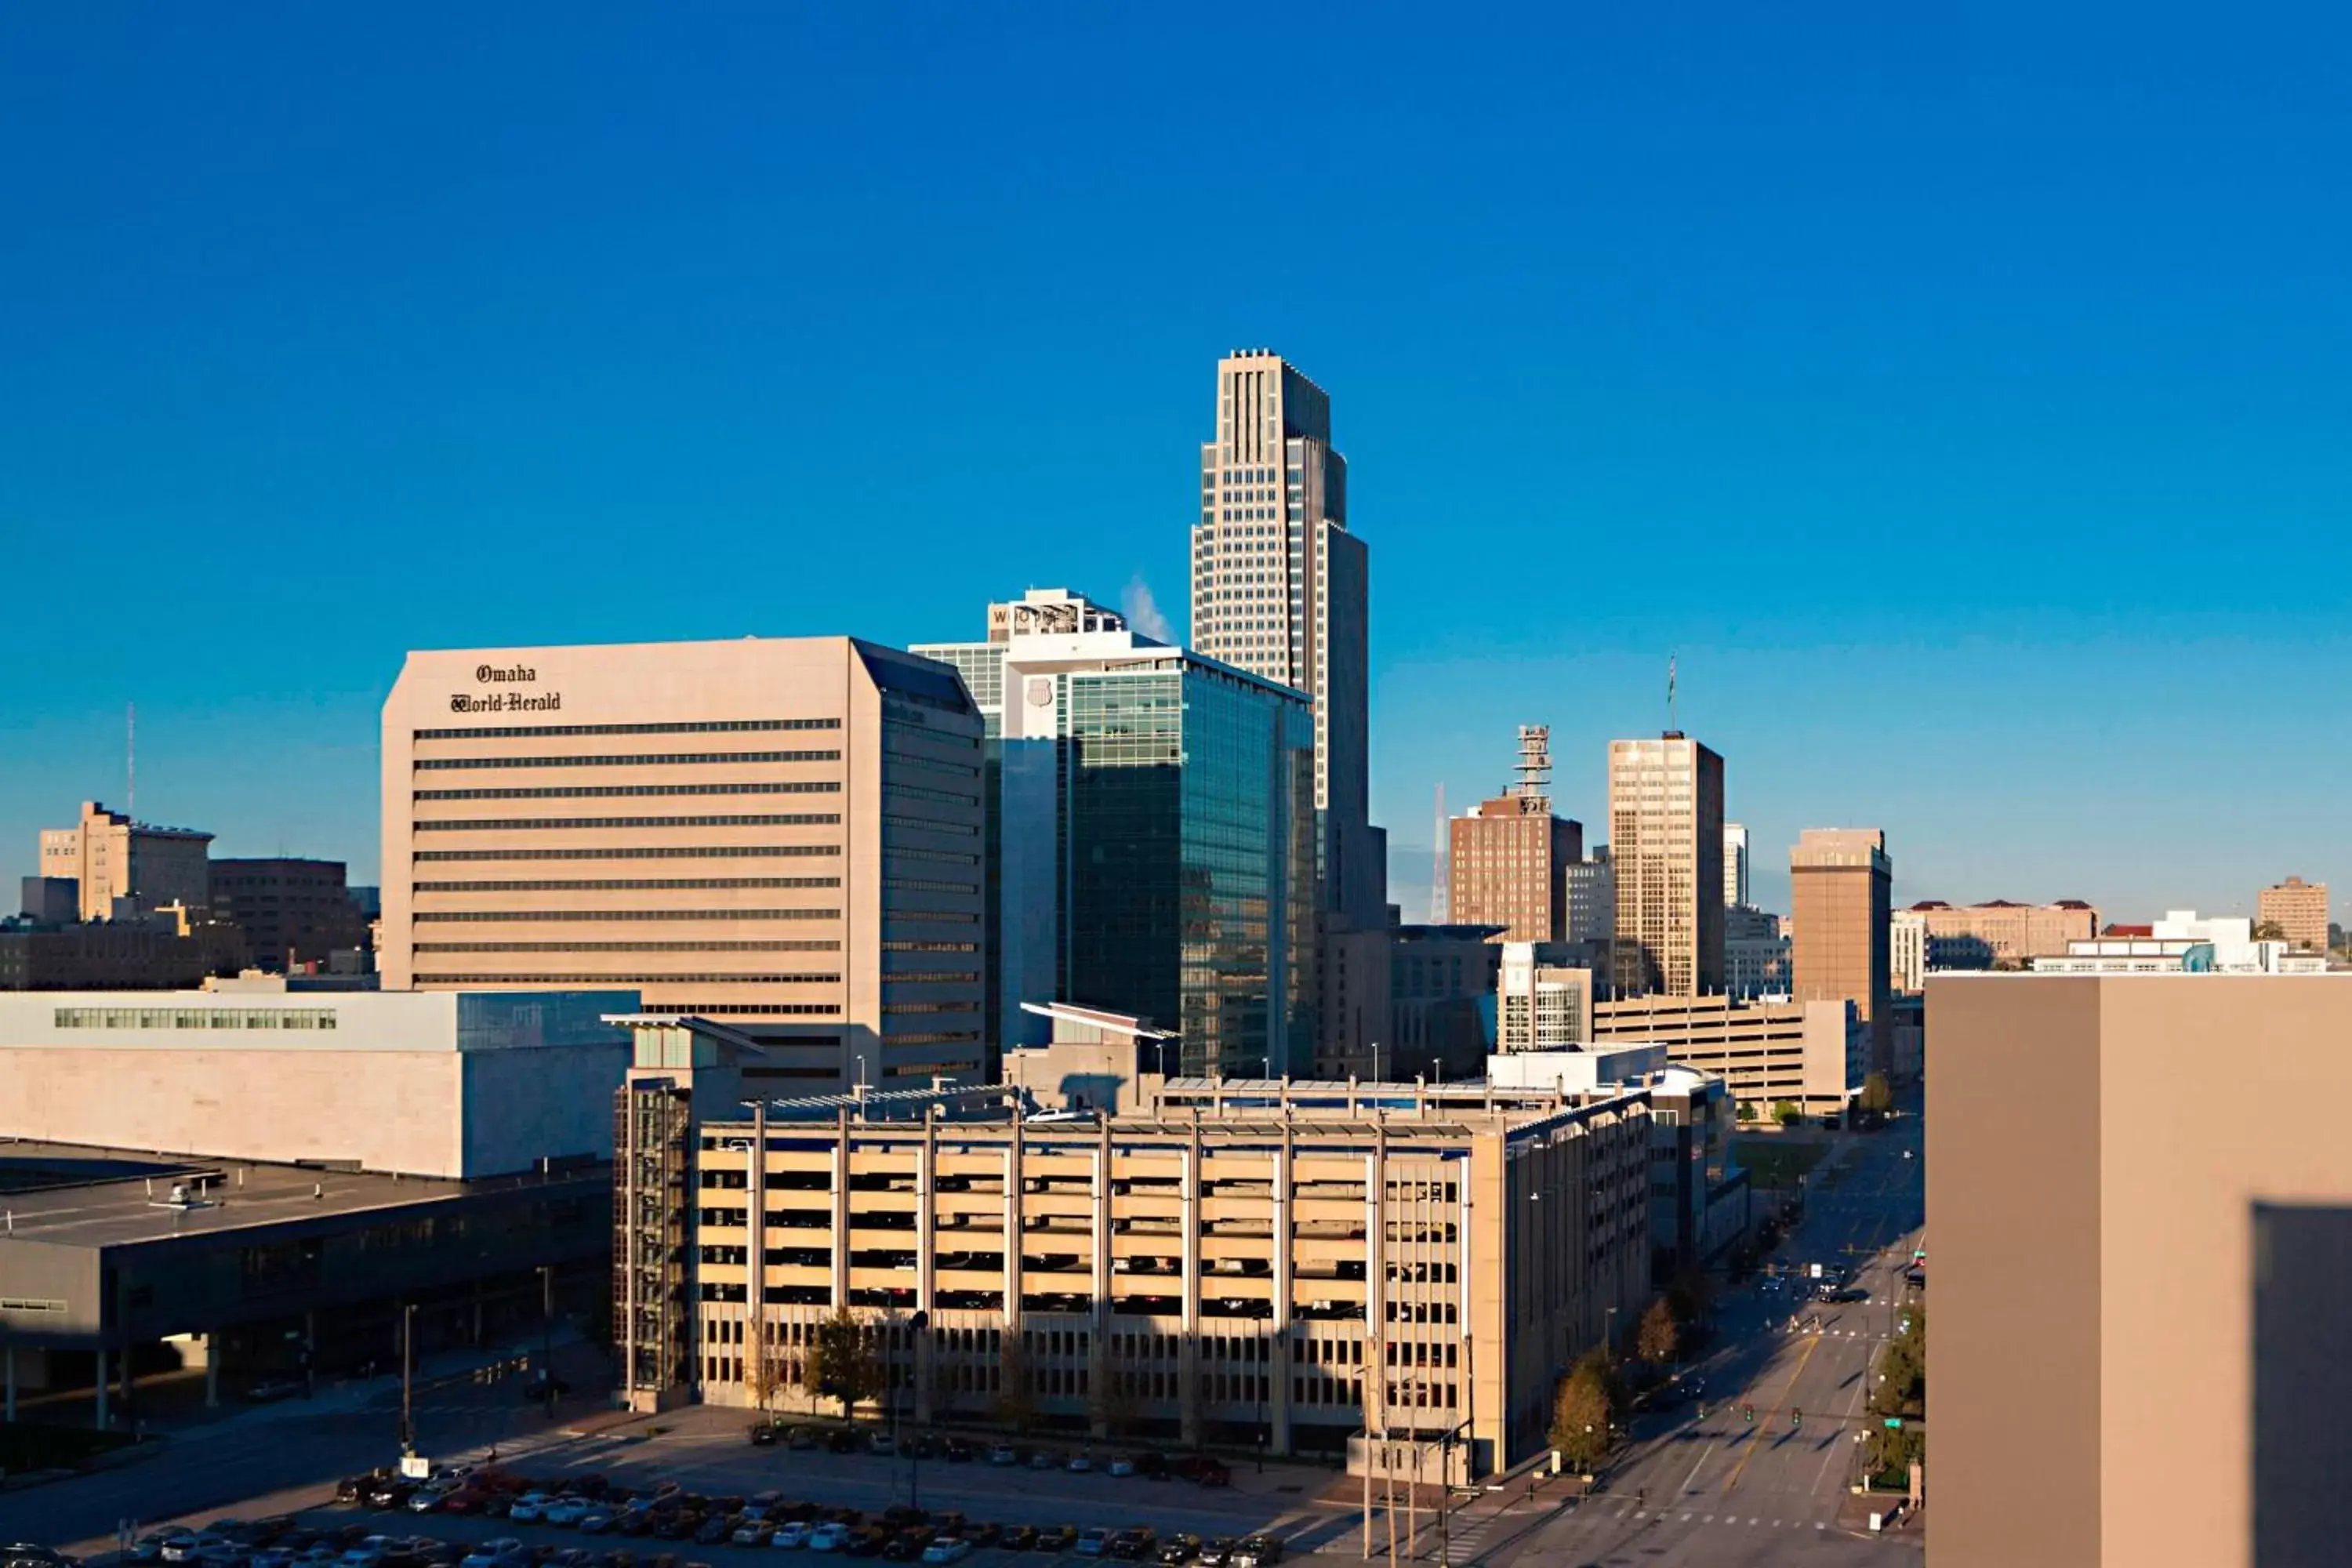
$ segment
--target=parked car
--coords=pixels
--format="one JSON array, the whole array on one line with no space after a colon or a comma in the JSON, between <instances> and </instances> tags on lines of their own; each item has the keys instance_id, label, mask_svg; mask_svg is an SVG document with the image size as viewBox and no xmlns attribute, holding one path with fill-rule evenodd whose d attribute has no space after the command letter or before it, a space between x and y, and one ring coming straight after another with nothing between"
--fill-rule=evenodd
<instances>
[{"instance_id":1,"label":"parked car","mask_svg":"<svg viewBox=\"0 0 2352 1568\"><path fill-rule=\"evenodd\" d=\"M812 1552L831 1552L840 1551L845 1542L848 1533L848 1526L835 1522L826 1522L816 1527L807 1537L806 1545Z\"/></svg>"},{"instance_id":2,"label":"parked car","mask_svg":"<svg viewBox=\"0 0 2352 1568\"><path fill-rule=\"evenodd\" d=\"M751 1424L748 1429L748 1439L752 1446L772 1446L777 1442L779 1436L778 1426L774 1422L763 1419Z\"/></svg>"},{"instance_id":3,"label":"parked car","mask_svg":"<svg viewBox=\"0 0 2352 1568\"><path fill-rule=\"evenodd\" d=\"M846 1454L855 1452L857 1447L857 1440L855 1432L845 1428L837 1428L829 1433L826 1439L826 1447L831 1453Z\"/></svg>"},{"instance_id":4,"label":"parked car","mask_svg":"<svg viewBox=\"0 0 2352 1568\"><path fill-rule=\"evenodd\" d=\"M1108 1554L1113 1558L1124 1561L1148 1561L1156 1556L1157 1534L1150 1527L1132 1527L1117 1532L1111 1539Z\"/></svg>"},{"instance_id":5,"label":"parked car","mask_svg":"<svg viewBox=\"0 0 2352 1568\"><path fill-rule=\"evenodd\" d=\"M546 1492L533 1490L513 1500L507 1516L515 1523L536 1522L541 1519L545 1510L557 1500Z\"/></svg>"},{"instance_id":6,"label":"parked car","mask_svg":"<svg viewBox=\"0 0 2352 1568\"><path fill-rule=\"evenodd\" d=\"M524 1558L522 1542L510 1536L485 1540L460 1562L459 1568L515 1568Z\"/></svg>"},{"instance_id":7,"label":"parked car","mask_svg":"<svg viewBox=\"0 0 2352 1568\"><path fill-rule=\"evenodd\" d=\"M774 1527L761 1521L753 1520L737 1526L729 1538L733 1545L748 1547L764 1547L770 1544L775 1531Z\"/></svg>"},{"instance_id":8,"label":"parked car","mask_svg":"<svg viewBox=\"0 0 2352 1568\"><path fill-rule=\"evenodd\" d=\"M692 1539L696 1544L706 1545L720 1544L727 1542L731 1532L730 1518L723 1512L714 1511L705 1516L693 1532Z\"/></svg>"},{"instance_id":9,"label":"parked car","mask_svg":"<svg viewBox=\"0 0 2352 1568\"><path fill-rule=\"evenodd\" d=\"M969 1525L955 1532L976 1549L985 1549L1001 1544L1004 1532L1002 1526L992 1522L982 1522L978 1524Z\"/></svg>"},{"instance_id":10,"label":"parked car","mask_svg":"<svg viewBox=\"0 0 2352 1568\"><path fill-rule=\"evenodd\" d=\"M1079 1532L1073 1547L1078 1555L1092 1557L1105 1555L1111 1538L1111 1531L1101 1527L1093 1527Z\"/></svg>"},{"instance_id":11,"label":"parked car","mask_svg":"<svg viewBox=\"0 0 2352 1568\"><path fill-rule=\"evenodd\" d=\"M541 1520L548 1524L562 1528L577 1526L584 1517L593 1510L594 1505L583 1497L572 1496L558 1499L541 1510Z\"/></svg>"},{"instance_id":12,"label":"parked car","mask_svg":"<svg viewBox=\"0 0 2352 1568\"><path fill-rule=\"evenodd\" d=\"M988 1463L998 1466L1013 1466L1020 1462L1022 1457L1019 1450L1011 1444L998 1443L988 1450Z\"/></svg>"},{"instance_id":13,"label":"parked car","mask_svg":"<svg viewBox=\"0 0 2352 1568\"><path fill-rule=\"evenodd\" d=\"M768 1542L772 1548L781 1550L797 1550L806 1545L811 1531L810 1525L798 1521L791 1521L783 1524L775 1530Z\"/></svg>"},{"instance_id":14,"label":"parked car","mask_svg":"<svg viewBox=\"0 0 2352 1568\"><path fill-rule=\"evenodd\" d=\"M1202 1544L1202 1539L1198 1534L1180 1533L1172 1536L1160 1546L1158 1555L1160 1563L1171 1568L1189 1563L1200 1554Z\"/></svg>"},{"instance_id":15,"label":"parked car","mask_svg":"<svg viewBox=\"0 0 2352 1568\"><path fill-rule=\"evenodd\" d=\"M1245 1537L1231 1556L1229 1568L1271 1568L1281 1561L1283 1554L1283 1543L1279 1538L1261 1534Z\"/></svg>"},{"instance_id":16,"label":"parked car","mask_svg":"<svg viewBox=\"0 0 2352 1568\"><path fill-rule=\"evenodd\" d=\"M1034 1549L1038 1544L1040 1532L1036 1527L1024 1524L1006 1528L998 1543L1008 1551L1024 1552Z\"/></svg>"},{"instance_id":17,"label":"parked car","mask_svg":"<svg viewBox=\"0 0 2352 1568\"><path fill-rule=\"evenodd\" d=\"M851 1556L868 1557L877 1555L886 1548L891 1539L890 1532L878 1527L870 1526L853 1531L843 1548Z\"/></svg>"},{"instance_id":18,"label":"parked car","mask_svg":"<svg viewBox=\"0 0 2352 1568\"><path fill-rule=\"evenodd\" d=\"M885 1431L876 1431L868 1439L868 1450L877 1456L890 1456L895 1452L896 1443L892 1436Z\"/></svg>"},{"instance_id":19,"label":"parked car","mask_svg":"<svg viewBox=\"0 0 2352 1568\"><path fill-rule=\"evenodd\" d=\"M1207 1542L1200 1550L1197 1560L1202 1568L1229 1568L1232 1556L1238 1544L1237 1539L1229 1537L1216 1537Z\"/></svg>"},{"instance_id":20,"label":"parked car","mask_svg":"<svg viewBox=\"0 0 2352 1568\"><path fill-rule=\"evenodd\" d=\"M369 1489L366 1499L368 1505L378 1510L389 1510L401 1507L416 1489L415 1483L397 1478L388 1478L378 1481Z\"/></svg>"},{"instance_id":21,"label":"parked car","mask_svg":"<svg viewBox=\"0 0 2352 1568\"><path fill-rule=\"evenodd\" d=\"M1134 1459L1125 1454L1110 1457L1105 1467L1105 1473L1115 1478L1133 1477L1138 1471Z\"/></svg>"},{"instance_id":22,"label":"parked car","mask_svg":"<svg viewBox=\"0 0 2352 1568\"><path fill-rule=\"evenodd\" d=\"M346 1549L337 1560L338 1568L383 1568L388 1541L386 1537L374 1534ZM205 1560L200 1552L197 1561L201 1563Z\"/></svg>"},{"instance_id":23,"label":"parked car","mask_svg":"<svg viewBox=\"0 0 2352 1568\"><path fill-rule=\"evenodd\" d=\"M609 1507L598 1506L582 1514L576 1527L584 1534L603 1534L613 1530L617 1516Z\"/></svg>"},{"instance_id":24,"label":"parked car","mask_svg":"<svg viewBox=\"0 0 2352 1568\"><path fill-rule=\"evenodd\" d=\"M1070 1458L1066 1462L1066 1468L1069 1473L1090 1473L1094 1468L1094 1463L1089 1456L1080 1453Z\"/></svg>"},{"instance_id":25,"label":"parked car","mask_svg":"<svg viewBox=\"0 0 2352 1568\"><path fill-rule=\"evenodd\" d=\"M934 1541L922 1551L921 1560L924 1563L941 1564L956 1563L971 1553L972 1547L970 1542L957 1537L945 1537Z\"/></svg>"},{"instance_id":26,"label":"parked car","mask_svg":"<svg viewBox=\"0 0 2352 1568\"><path fill-rule=\"evenodd\" d=\"M1075 1527L1066 1524L1042 1529L1034 1548L1041 1552L1058 1552L1069 1551L1076 1546L1079 1533Z\"/></svg>"},{"instance_id":27,"label":"parked car","mask_svg":"<svg viewBox=\"0 0 2352 1568\"><path fill-rule=\"evenodd\" d=\"M959 1463L971 1461L974 1457L975 1449L971 1443L961 1437L950 1436L942 1443L942 1455L947 1461Z\"/></svg>"},{"instance_id":28,"label":"parked car","mask_svg":"<svg viewBox=\"0 0 2352 1568\"><path fill-rule=\"evenodd\" d=\"M1047 1471L1059 1469L1063 1463L1061 1457L1049 1449L1040 1448L1030 1457L1028 1467L1034 1470Z\"/></svg>"},{"instance_id":29,"label":"parked car","mask_svg":"<svg viewBox=\"0 0 2352 1568\"><path fill-rule=\"evenodd\" d=\"M785 1435L785 1447L793 1451L811 1451L818 1447L818 1438L814 1432L806 1427L795 1426L790 1428Z\"/></svg>"}]
</instances>

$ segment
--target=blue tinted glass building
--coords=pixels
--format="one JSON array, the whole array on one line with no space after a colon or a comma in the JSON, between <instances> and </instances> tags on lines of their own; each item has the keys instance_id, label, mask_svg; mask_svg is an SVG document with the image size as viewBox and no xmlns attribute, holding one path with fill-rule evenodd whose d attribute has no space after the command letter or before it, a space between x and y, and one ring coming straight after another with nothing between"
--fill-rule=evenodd
<instances>
[{"instance_id":1,"label":"blue tinted glass building","mask_svg":"<svg viewBox=\"0 0 2352 1568\"><path fill-rule=\"evenodd\" d=\"M988 714L992 788L991 873L995 1009L1002 1045L1024 1044L1041 1021L1018 1012L1021 1001L1061 1000L1136 1014L1180 1035L1182 1071L1248 1076L1311 1072L1318 907L1313 712L1306 693L1121 629L1063 629L1089 622L1077 614L1004 626L988 644L924 645L917 652L956 665Z\"/></svg>"}]
</instances>

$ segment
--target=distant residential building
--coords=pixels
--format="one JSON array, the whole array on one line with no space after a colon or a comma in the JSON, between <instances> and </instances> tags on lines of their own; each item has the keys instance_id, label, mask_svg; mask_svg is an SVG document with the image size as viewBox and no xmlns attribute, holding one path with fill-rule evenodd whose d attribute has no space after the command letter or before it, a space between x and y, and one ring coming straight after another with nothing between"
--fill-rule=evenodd
<instances>
[{"instance_id":1,"label":"distant residential building","mask_svg":"<svg viewBox=\"0 0 2352 1568\"><path fill-rule=\"evenodd\" d=\"M242 927L256 965L271 973L327 962L331 954L365 945L364 922L350 898L341 861L299 858L219 858L211 862L212 912Z\"/></svg>"},{"instance_id":2,"label":"distant residential building","mask_svg":"<svg viewBox=\"0 0 2352 1568\"><path fill-rule=\"evenodd\" d=\"M1543 949L1549 945L1508 941L1503 944L1496 995L1496 1051L1502 1053L1561 1050L1591 1042L1596 979L1591 968L1546 963Z\"/></svg>"},{"instance_id":3,"label":"distant residential building","mask_svg":"<svg viewBox=\"0 0 2352 1568\"><path fill-rule=\"evenodd\" d=\"M1472 1078L1492 1047L1490 1012L1496 1000L1502 954L1500 926L1447 925L1397 925L1391 931L1390 1031L1374 1077L1402 1079L1424 1076L1439 1080Z\"/></svg>"},{"instance_id":4,"label":"distant residential building","mask_svg":"<svg viewBox=\"0 0 2352 1568\"><path fill-rule=\"evenodd\" d=\"M1737 999L1747 1000L1770 995L1786 996L1790 993L1790 940L1780 932L1780 922L1772 913L1740 905L1725 910L1725 971L1727 994Z\"/></svg>"},{"instance_id":5,"label":"distant residential building","mask_svg":"<svg viewBox=\"0 0 2352 1568\"><path fill-rule=\"evenodd\" d=\"M2258 923L2276 925L2288 945L2297 952L2325 953L2328 949L2329 926L2327 888L2325 882L2306 882L2298 876L2290 876L2282 883L2264 888L2258 896Z\"/></svg>"},{"instance_id":6,"label":"distant residential building","mask_svg":"<svg viewBox=\"0 0 2352 1568\"><path fill-rule=\"evenodd\" d=\"M2352 979L2153 975L2095 977L2034 975L1937 976L1927 986L1934 1063L1927 1078L1926 1235L1932 1239L1929 1491L1936 1568L2267 1568L2345 1563L2345 1525L2336 1508L2352 1336L2352 1142L2334 1131L2336 1111L2352 1100ZM2193 1465L2183 1468L2182 1433L2197 1434Z\"/></svg>"},{"instance_id":7,"label":"distant residential building","mask_svg":"<svg viewBox=\"0 0 2352 1568\"><path fill-rule=\"evenodd\" d=\"M1724 983L1723 826L1724 768L1722 757L1678 731L1656 738L1612 741L1609 776L1610 840L1615 870L1614 988L1619 997L1657 994L1689 997L1721 993Z\"/></svg>"},{"instance_id":8,"label":"distant residential building","mask_svg":"<svg viewBox=\"0 0 2352 1568\"><path fill-rule=\"evenodd\" d=\"M37 924L58 925L76 923L79 919L79 884L72 877L36 876L21 879L20 910L23 920Z\"/></svg>"},{"instance_id":9,"label":"distant residential building","mask_svg":"<svg viewBox=\"0 0 2352 1568\"><path fill-rule=\"evenodd\" d=\"M1799 1000L1844 999L1853 1003L1871 1037L1871 1065L1881 1070L1892 1070L1888 1002L1891 994L1890 938L1892 866L1882 830L1874 828L1808 828L1790 852L1791 894L1797 930L1791 951L1792 994Z\"/></svg>"},{"instance_id":10,"label":"distant residential building","mask_svg":"<svg viewBox=\"0 0 2352 1568\"><path fill-rule=\"evenodd\" d=\"M1935 900L1911 905L1908 912L1918 915L1924 930L1926 973L2023 967L2035 955L2064 953L2070 942L2095 936L2099 927L2098 910L2086 901L2063 900L2046 905L2025 905L2003 900L1958 907Z\"/></svg>"},{"instance_id":11,"label":"distant residential building","mask_svg":"<svg viewBox=\"0 0 2352 1568\"><path fill-rule=\"evenodd\" d=\"M1897 992L1918 992L1924 985L1927 970L1927 917L1924 911L1908 909L1891 912L1889 925L1889 956L1890 985Z\"/></svg>"},{"instance_id":12,"label":"distant residential building","mask_svg":"<svg viewBox=\"0 0 2352 1568\"><path fill-rule=\"evenodd\" d=\"M878 1089L990 1077L983 1006L982 721L952 668L856 638L816 637L412 652L383 708L383 973L385 990L637 990L647 1011L722 1018L759 1036L774 1068L802 1075L810 1091L864 1083Z\"/></svg>"},{"instance_id":13,"label":"distant residential building","mask_svg":"<svg viewBox=\"0 0 2352 1568\"><path fill-rule=\"evenodd\" d=\"M47 879L71 879L77 883L79 920L89 921L142 914L172 903L200 910L209 903L208 851L211 833L138 823L95 802L84 802L79 822L72 827L42 830L38 838L38 875Z\"/></svg>"},{"instance_id":14,"label":"distant residential building","mask_svg":"<svg viewBox=\"0 0 2352 1568\"><path fill-rule=\"evenodd\" d=\"M1666 1044L1671 1061L1727 1079L1738 1100L1768 1115L1775 1103L1789 1100L1811 1114L1836 1114L1860 1087L1867 1068L1867 1036L1850 1003L1782 1000L1738 1002L1720 994L1689 998L1658 995L1601 1002L1592 1008L1593 1039L1600 1046L1643 1040Z\"/></svg>"},{"instance_id":15,"label":"distant residential building","mask_svg":"<svg viewBox=\"0 0 2352 1568\"><path fill-rule=\"evenodd\" d=\"M1727 823L1724 828L1724 901L1727 909L1748 907L1750 903L1749 873L1749 842L1748 828L1743 824Z\"/></svg>"},{"instance_id":16,"label":"distant residential building","mask_svg":"<svg viewBox=\"0 0 2352 1568\"><path fill-rule=\"evenodd\" d=\"M1201 655L1115 627L1084 601L1055 591L1068 608L1015 608L1002 641L915 645L919 653L954 666L992 720L991 886L997 910L997 1027L1006 1047L1042 1043L1047 1021L1020 1005L1045 999L1136 1017L1179 1037L1184 1071L1312 1076L1318 1059L1365 1060L1387 1021L1386 928L1333 955L1335 990L1318 984L1324 934L1316 902L1313 711L1306 695Z\"/></svg>"},{"instance_id":17,"label":"distant residential building","mask_svg":"<svg viewBox=\"0 0 2352 1568\"><path fill-rule=\"evenodd\" d=\"M1616 909L1615 869L1608 845L1593 846L1585 859L1568 865L1563 871L1566 913L1559 939L1571 942L1609 943L1614 939Z\"/></svg>"},{"instance_id":18,"label":"distant residential building","mask_svg":"<svg viewBox=\"0 0 2352 1568\"><path fill-rule=\"evenodd\" d=\"M1528 942L1564 940L1568 915L1567 869L1582 857L1581 826L1554 814L1547 787L1551 768L1548 727L1520 726L1519 779L1505 795L1485 801L1470 814L1449 821L1449 912L1455 923L1502 925L1507 942Z\"/></svg>"},{"instance_id":19,"label":"distant residential building","mask_svg":"<svg viewBox=\"0 0 2352 1568\"><path fill-rule=\"evenodd\" d=\"M2286 941L2254 939L2252 922L2244 917L2199 918L2193 910L2175 910L2147 927L2129 931L2112 927L2100 936L2070 942L2063 955L2036 955L2031 965L2035 973L2116 974L2127 973L2325 973L2327 963L2325 954L2295 952Z\"/></svg>"}]
</instances>

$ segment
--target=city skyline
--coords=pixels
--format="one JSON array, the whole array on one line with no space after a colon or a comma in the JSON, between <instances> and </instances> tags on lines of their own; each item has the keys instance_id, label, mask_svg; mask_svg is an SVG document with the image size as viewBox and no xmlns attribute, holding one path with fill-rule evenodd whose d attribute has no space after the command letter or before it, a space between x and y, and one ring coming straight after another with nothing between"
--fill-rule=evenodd
<instances>
[{"instance_id":1,"label":"city skyline","mask_svg":"<svg viewBox=\"0 0 2352 1568\"><path fill-rule=\"evenodd\" d=\"M1391 829L1391 888L1411 914L1425 899L1432 791L1478 798L1494 734L1549 723L1564 815L1599 820L1606 740L1663 728L1665 658L1679 658L1681 722L1731 760L1730 812L1754 833L1759 903L1786 908L1780 854L1804 826L1867 819L1905 847L1895 900L2084 898L2124 919L2178 906L2241 913L2283 876L2347 882L2330 789L2347 698L2278 677L2346 651L2332 279L2343 233L2324 39L2283 55L2254 37L2197 41L2207 76L2177 79L2167 24L1786 20L1724 14L1719 48L1664 51L1641 17L1548 21L1504 53L1370 21L1337 37L1274 19L1301 73L1250 129L1198 112L1197 86L1226 79L1206 42L1105 16L1014 51L982 19L947 13L930 54L886 53L882 20L722 19L730 47L700 49L581 19L552 53L528 22L487 31L464 62L396 37L354 51L342 19L8 17L0 126L61 155L19 170L21 240L0 263L0 336L25 374L0 384L0 545L26 582L57 584L108 552L171 569L121 574L110 621L61 653L35 635L0 675L0 878L30 872L33 836L91 798L124 810L123 708L140 705L140 816L215 831L223 854L330 856L375 880L374 715L409 649L845 633L903 647L1021 584L1066 584L1181 637L1207 369L1235 344L1268 344L1331 392L1352 469L1349 526L1372 547L1371 819ZM1161 243L1208 196L1279 205L1318 245L1259 253ZM1082 342L1097 395L1021 406L1005 390L1049 342ZM1670 593L1603 594L1614 541L1669 540L1693 559ZM599 83L650 68L693 110L658 134L604 114ZM2290 729L2315 739L2303 770L2214 769ZM1311 132L1324 177L1300 184L1258 153ZM1562 590L1528 610L1497 598L1496 562ZM2283 595L2273 538L2294 540L2303 595ZM421 115L418 79L447 79L447 111ZM2270 85L2260 103L2225 88L2236 68ZM400 169L378 200L352 170ZM1580 91L1543 90L1569 57Z\"/></svg>"}]
</instances>

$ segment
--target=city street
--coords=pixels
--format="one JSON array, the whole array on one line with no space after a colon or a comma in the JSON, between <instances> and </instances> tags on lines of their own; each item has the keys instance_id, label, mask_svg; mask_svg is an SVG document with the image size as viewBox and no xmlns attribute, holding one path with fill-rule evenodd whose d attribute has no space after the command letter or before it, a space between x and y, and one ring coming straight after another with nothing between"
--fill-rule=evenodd
<instances>
[{"instance_id":1,"label":"city street","mask_svg":"<svg viewBox=\"0 0 2352 1568\"><path fill-rule=\"evenodd\" d=\"M1844 1136L1811 1178L1806 1216L1777 1254L1785 1266L1849 1261L1867 1299L1835 1305L1810 1303L1806 1281L1781 1287L1759 1279L1717 1300L1716 1343L1693 1371L1706 1381L1703 1420L1696 1401L1671 1413L1634 1420L1633 1449L1613 1467L1600 1494L1563 1508L1542 1496L1475 1527L1456 1562L1475 1553L1497 1568L1524 1560L1549 1564L1762 1564L1883 1561L1894 1551L1919 1552L1922 1543L1901 1533L1877 1541L1851 1534L1858 1435L1870 1425L1863 1409L1876 1355L1901 1315L1905 1269L1924 1216L1922 1121L1907 1115L1877 1133ZM1743 1420L1742 1405L1753 1405L1754 1424ZM1819 1331L1803 1327L1818 1312Z\"/></svg>"}]
</instances>

